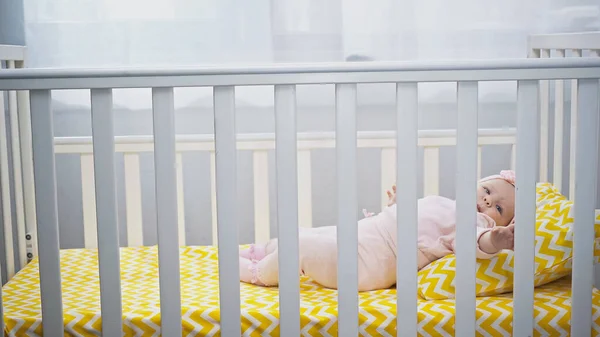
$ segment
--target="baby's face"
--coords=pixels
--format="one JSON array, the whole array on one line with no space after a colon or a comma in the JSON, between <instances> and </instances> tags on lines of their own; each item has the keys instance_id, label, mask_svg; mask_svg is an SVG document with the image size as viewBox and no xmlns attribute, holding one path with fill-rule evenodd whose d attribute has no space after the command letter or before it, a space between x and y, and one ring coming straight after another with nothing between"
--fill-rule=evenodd
<instances>
[{"instance_id":1,"label":"baby's face","mask_svg":"<svg viewBox=\"0 0 600 337\"><path fill-rule=\"evenodd\" d=\"M503 179L494 179L478 184L477 210L480 213L486 214L495 221L497 226L505 226L509 225L514 216L515 202L515 187Z\"/></svg>"}]
</instances>

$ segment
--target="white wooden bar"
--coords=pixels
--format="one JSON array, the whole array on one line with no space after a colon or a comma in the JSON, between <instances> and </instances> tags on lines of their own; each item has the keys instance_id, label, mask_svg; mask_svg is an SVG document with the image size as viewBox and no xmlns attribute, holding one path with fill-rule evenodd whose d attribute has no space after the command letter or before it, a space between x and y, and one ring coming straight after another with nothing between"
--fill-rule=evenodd
<instances>
[{"instance_id":1,"label":"white wooden bar","mask_svg":"<svg viewBox=\"0 0 600 337\"><path fill-rule=\"evenodd\" d=\"M511 165L510 163L511 170L516 170L516 145L514 144L512 145L511 146Z\"/></svg>"},{"instance_id":2,"label":"white wooden bar","mask_svg":"<svg viewBox=\"0 0 600 337\"><path fill-rule=\"evenodd\" d=\"M396 149L392 148L383 148L381 151L381 188L381 206L387 206L388 201L387 190L391 191L392 187L396 180L396 153Z\"/></svg>"},{"instance_id":3,"label":"white wooden bar","mask_svg":"<svg viewBox=\"0 0 600 337\"><path fill-rule=\"evenodd\" d=\"M210 156L210 167L211 183L210 187L211 199L211 214L212 236L212 245L218 245L218 224L217 203L216 190L217 192L216 179L216 155L214 151L211 151Z\"/></svg>"},{"instance_id":4,"label":"white wooden bar","mask_svg":"<svg viewBox=\"0 0 600 337\"><path fill-rule=\"evenodd\" d=\"M482 177L482 147L480 146L478 146L477 151L477 181L479 181Z\"/></svg>"},{"instance_id":5,"label":"white wooden bar","mask_svg":"<svg viewBox=\"0 0 600 337\"><path fill-rule=\"evenodd\" d=\"M267 151L253 151L253 168L254 190L254 217L255 239L255 243L267 243L270 239L270 217L269 188L268 153ZM294 148L294 153L296 152Z\"/></svg>"},{"instance_id":6,"label":"white wooden bar","mask_svg":"<svg viewBox=\"0 0 600 337\"><path fill-rule=\"evenodd\" d=\"M540 80L540 102L541 100L540 109L541 109L540 116L540 124L535 126L540 129L539 156L539 180L544 182L548 180L548 162L549 138L548 134L549 128L549 101L550 103L549 94L549 80ZM550 49L541 49L541 58L550 58Z\"/></svg>"},{"instance_id":7,"label":"white wooden bar","mask_svg":"<svg viewBox=\"0 0 600 337\"><path fill-rule=\"evenodd\" d=\"M357 136L356 110L357 90L356 84L336 84L336 139L337 195L338 227L337 231L338 259L337 283L338 287L338 336L358 336L358 269L357 265L358 253L357 204L357 160L356 156Z\"/></svg>"},{"instance_id":8,"label":"white wooden bar","mask_svg":"<svg viewBox=\"0 0 600 337\"><path fill-rule=\"evenodd\" d=\"M42 325L45 336L63 336L63 312L60 267L58 218L57 209L57 197L56 174L53 135L53 121L51 107L51 92L47 90L34 90L30 92L31 119L32 129L34 173L36 196L36 210L38 221L38 237L40 288L42 316Z\"/></svg>"},{"instance_id":9,"label":"white wooden bar","mask_svg":"<svg viewBox=\"0 0 600 337\"><path fill-rule=\"evenodd\" d=\"M284 83L305 84L344 84L348 83L433 82L481 81L549 80L577 78L597 78L600 71L597 67L599 61L589 58L584 58L565 65L561 60L517 59L487 60L456 60L433 62L429 61L316 63L308 65L289 64L259 65L242 65L235 67L216 67L212 66L175 68L169 67L136 68L128 69L32 69L17 73L8 71L0 72L0 90L50 89L55 90L67 89L175 87L269 85L276 85Z\"/></svg>"},{"instance_id":10,"label":"white wooden bar","mask_svg":"<svg viewBox=\"0 0 600 337\"><path fill-rule=\"evenodd\" d=\"M562 192L563 161L563 155L564 147L563 143L564 131L564 80L555 80L555 113L554 120L555 118L554 133L554 146L553 150L554 155L553 168L553 178L552 180L556 188ZM565 57L565 49L557 49L557 57Z\"/></svg>"},{"instance_id":11,"label":"white wooden bar","mask_svg":"<svg viewBox=\"0 0 600 337\"><path fill-rule=\"evenodd\" d=\"M8 154L7 134L4 103L4 93L0 91L0 118L0 145L0 183L2 190L2 208L4 231L4 244L7 275L7 279L10 279L15 274L13 232L13 227L11 207L11 201L10 184Z\"/></svg>"},{"instance_id":12,"label":"white wooden bar","mask_svg":"<svg viewBox=\"0 0 600 337\"><path fill-rule=\"evenodd\" d=\"M240 301L239 253L237 214L236 210L237 180L236 168L237 161L235 113L235 95L234 86L214 87L214 121L216 156L215 160L216 186L216 202L217 216L219 287L221 336L226 337L240 336L241 322Z\"/></svg>"},{"instance_id":13,"label":"white wooden bar","mask_svg":"<svg viewBox=\"0 0 600 337\"><path fill-rule=\"evenodd\" d=\"M536 34L528 36L529 45L536 48L562 48L569 49L584 48L582 49L590 48L594 49L595 47L600 48L600 32L596 31L589 31L585 32L563 33Z\"/></svg>"},{"instance_id":14,"label":"white wooden bar","mask_svg":"<svg viewBox=\"0 0 600 337\"><path fill-rule=\"evenodd\" d=\"M183 165L183 158L182 153L176 153L176 170L177 192L177 203L178 225L178 242L179 246L186 246L186 238L185 215L185 207L184 188Z\"/></svg>"},{"instance_id":15,"label":"white wooden bar","mask_svg":"<svg viewBox=\"0 0 600 337\"><path fill-rule=\"evenodd\" d=\"M578 80L574 78L571 82L571 117L570 146L570 158L569 181L569 198L572 200L575 194L575 175L576 167L575 169L576 159L577 131L578 99ZM573 50L573 57L582 57L582 50Z\"/></svg>"},{"instance_id":16,"label":"white wooden bar","mask_svg":"<svg viewBox=\"0 0 600 337\"><path fill-rule=\"evenodd\" d=\"M32 244L33 256L38 256L37 229L37 224L35 204L35 190L33 172L34 174L32 151L31 121L29 91L17 91L18 117L20 141L20 151L22 168L23 190L25 209L25 214L26 228L28 233L31 237ZM16 61L16 68L25 68L25 62L23 61Z\"/></svg>"},{"instance_id":17,"label":"white wooden bar","mask_svg":"<svg viewBox=\"0 0 600 337\"><path fill-rule=\"evenodd\" d=\"M298 187L299 221L299 226L307 228L312 227L312 179L311 156L311 150L299 150L297 155L298 167Z\"/></svg>"},{"instance_id":18,"label":"white wooden bar","mask_svg":"<svg viewBox=\"0 0 600 337\"><path fill-rule=\"evenodd\" d=\"M590 336L592 324L592 291L594 279L594 269L592 268L594 259L594 243L595 233L594 229L598 167L598 140L600 107L599 102L599 80L579 80L578 84L579 100L579 106L577 128L577 154L574 208L572 294L571 336Z\"/></svg>"},{"instance_id":19,"label":"white wooden bar","mask_svg":"<svg viewBox=\"0 0 600 337\"><path fill-rule=\"evenodd\" d=\"M26 48L25 46L13 45L8 45L0 44L0 55L2 56L2 60L22 60L25 58L26 52Z\"/></svg>"},{"instance_id":20,"label":"white wooden bar","mask_svg":"<svg viewBox=\"0 0 600 337\"><path fill-rule=\"evenodd\" d=\"M424 196L438 195L439 191L439 147L424 147Z\"/></svg>"},{"instance_id":21,"label":"white wooden bar","mask_svg":"<svg viewBox=\"0 0 600 337\"><path fill-rule=\"evenodd\" d=\"M531 48L531 46L528 52L528 57L531 58L540 58L541 54L541 50L538 48Z\"/></svg>"},{"instance_id":22,"label":"white wooden bar","mask_svg":"<svg viewBox=\"0 0 600 337\"><path fill-rule=\"evenodd\" d=\"M155 156L154 157L155 167L157 226L159 273L161 320L161 334L167 336L178 336L182 334L180 271L178 231L173 230L173 225L178 223L175 140L174 101L173 88L152 88L152 95L154 139Z\"/></svg>"},{"instance_id":23,"label":"white wooden bar","mask_svg":"<svg viewBox=\"0 0 600 337\"><path fill-rule=\"evenodd\" d=\"M5 329L4 318L3 301L2 286L0 286L0 332L1 330L4 334ZM2 268L0 268L0 283L2 283Z\"/></svg>"},{"instance_id":24,"label":"white wooden bar","mask_svg":"<svg viewBox=\"0 0 600 337\"><path fill-rule=\"evenodd\" d=\"M20 149L20 141L18 117L18 103L16 91L8 91L8 106L10 118L11 138L12 152L14 194L17 228L17 241L19 268L23 268L27 262L26 242L25 238L26 234L24 206ZM9 69L16 69L15 61L8 61L7 65Z\"/></svg>"},{"instance_id":25,"label":"white wooden bar","mask_svg":"<svg viewBox=\"0 0 600 337\"><path fill-rule=\"evenodd\" d=\"M140 163L139 154L135 153L124 153L124 169L125 183L126 205L127 237L127 242L129 247L143 246L142 206L140 172Z\"/></svg>"},{"instance_id":26,"label":"white wooden bar","mask_svg":"<svg viewBox=\"0 0 600 337\"><path fill-rule=\"evenodd\" d=\"M456 235L456 266L455 295L456 301L455 336L475 336L476 306L476 231L474 225L477 221L475 207L477 200L478 148L477 144L478 110L478 82L459 82L457 94L458 104L457 139L456 158L457 162L456 183L457 222Z\"/></svg>"},{"instance_id":27,"label":"white wooden bar","mask_svg":"<svg viewBox=\"0 0 600 337\"><path fill-rule=\"evenodd\" d=\"M112 90L108 89L91 89L91 98L92 130L94 145L94 156L95 186L97 210L97 228L100 292L102 324L102 336L117 336L122 335L122 318L120 272L120 256L117 205L116 176L114 145L114 124Z\"/></svg>"},{"instance_id":28,"label":"white wooden bar","mask_svg":"<svg viewBox=\"0 0 600 337\"><path fill-rule=\"evenodd\" d=\"M95 183L95 179L94 156L91 154L83 154L80 159L81 173L82 202L84 227L84 247L90 249L94 249L98 247L97 234L97 213L96 206Z\"/></svg>"},{"instance_id":29,"label":"white wooden bar","mask_svg":"<svg viewBox=\"0 0 600 337\"><path fill-rule=\"evenodd\" d=\"M536 212L535 207L535 193L537 168L532 157L538 147L539 138L537 126L539 122L539 81L518 81L518 88L517 147L516 176L516 202L515 206L516 218L514 257L513 336L532 336L533 332L534 268L534 249Z\"/></svg>"},{"instance_id":30,"label":"white wooden bar","mask_svg":"<svg viewBox=\"0 0 600 337\"><path fill-rule=\"evenodd\" d=\"M280 332L282 336L298 336L300 333L299 252L297 168L296 117L296 88L292 85L275 86L276 146L278 225L279 290Z\"/></svg>"},{"instance_id":31,"label":"white wooden bar","mask_svg":"<svg viewBox=\"0 0 600 337\"><path fill-rule=\"evenodd\" d=\"M418 130L418 146L423 147L437 148L456 145L456 130L450 129L436 130ZM153 138L150 134L139 136L115 136L115 151L119 153L141 153L154 151ZM335 149L335 132L310 132L308 133L298 133L298 151L310 151L316 149ZM395 131L358 131L357 136L357 147L362 148L395 148ZM236 138L238 150L245 150L254 151L275 149L275 133L250 133L248 134L238 134ZM210 152L215 150L213 135L178 135L176 139L177 152L200 151ZM495 128L493 129L482 129L478 130L480 146L491 145L513 145L516 140L516 128ZM91 137L55 137L56 153L93 154Z\"/></svg>"},{"instance_id":32,"label":"white wooden bar","mask_svg":"<svg viewBox=\"0 0 600 337\"><path fill-rule=\"evenodd\" d=\"M418 186L416 177L418 173L418 149L417 145L418 135L418 90L417 83L398 83L396 89L396 141L397 145L396 152L396 176L397 186L402 186L398 190L397 197L397 245L396 250L398 256L404 256L396 260L397 294L397 337L408 337L417 336L418 322L417 314L418 310L417 295L417 235L418 225L417 210Z\"/></svg>"}]
</instances>

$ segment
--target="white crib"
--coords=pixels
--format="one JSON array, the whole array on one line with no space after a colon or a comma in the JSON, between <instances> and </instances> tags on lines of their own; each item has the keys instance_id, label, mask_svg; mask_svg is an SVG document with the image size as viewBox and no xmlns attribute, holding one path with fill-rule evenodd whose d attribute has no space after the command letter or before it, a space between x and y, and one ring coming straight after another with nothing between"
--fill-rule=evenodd
<instances>
[{"instance_id":1,"label":"white crib","mask_svg":"<svg viewBox=\"0 0 600 337\"><path fill-rule=\"evenodd\" d=\"M335 147L337 155L338 237L339 277L344 279L338 290L338 336L359 335L357 284L357 196L356 179L356 147L381 149L381 204L387 200L383 190L395 182L402 187L398 194L399 223L416 223L417 147L424 148L424 194L439 193L440 147L456 145L458 166L456 182L459 220L474 217L475 183L481 175L481 147L500 144L512 145L511 167L517 169L517 223L534 223L535 182L551 180L561 189L564 160L570 160L568 196L579 203L574 216L584 224L574 228L575 241L581 248L574 255L573 272L583 276L573 280L571 336L588 335L592 324L591 295L594 276L592 248L593 222L598 176L598 147L600 58L582 56L600 56L600 32L531 36L529 58L574 57L548 60L527 59L460 62L327 64L221 68L120 69L83 70L47 69L0 70L0 90L8 91L9 127L0 120L0 163L3 209L5 266L9 279L27 263L27 253L38 258L44 336L64 335L59 254L55 154L80 154L81 162L85 248L98 248L101 299L102 336L123 335L114 151L124 155L128 246L143 246L140 177L140 153L154 151L155 156L161 322L160 331L164 336L182 336L181 298L178 247L186 245L183 194L182 157L188 151L210 152L213 242L219 248L220 332L221 336L240 336L240 295L238 262L237 217L233 210L236 200L236 149L253 151L254 176L255 242L269 240L269 213L268 150L276 150L277 199L279 232L280 256L280 335L301 335L298 265L298 226L312 227L311 150ZM515 268L513 335L532 336L534 332L533 309L533 231L531 226L516 227ZM175 136L173 87L213 86L216 136ZM357 83L396 83L397 132L356 132L356 107ZM336 107L336 133L296 133L296 84L335 83ZM112 88L152 88L154 136L113 137ZM455 336L475 336L475 247L464 243L475 241L475 232L467 227L458 227ZM398 251L408 258L398 260L397 336L414 336L418 334L416 275L416 225L398 235ZM235 87L250 85L275 86L276 134L235 134ZM93 137L54 138L52 123L51 92L60 89L91 89ZM479 81L518 81L518 125L516 129L477 129ZM417 130L418 84L427 82L457 82L458 130ZM555 81L555 102L564 101L563 80L573 81L570 159L563 156L563 104L555 104L555 130L552 145L549 138L550 81ZM0 59L7 60L8 68L24 68L25 47L0 46ZM15 201L17 240L13 242L11 199ZM8 157L8 127L11 135L12 162ZM5 108L0 94L0 111Z\"/></svg>"}]
</instances>

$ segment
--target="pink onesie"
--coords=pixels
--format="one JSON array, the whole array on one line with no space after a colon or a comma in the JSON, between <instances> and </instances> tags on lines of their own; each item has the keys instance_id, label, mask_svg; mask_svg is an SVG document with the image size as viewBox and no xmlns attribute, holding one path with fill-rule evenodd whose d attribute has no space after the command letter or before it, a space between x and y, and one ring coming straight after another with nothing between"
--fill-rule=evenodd
<instances>
[{"instance_id":1,"label":"pink onesie","mask_svg":"<svg viewBox=\"0 0 600 337\"><path fill-rule=\"evenodd\" d=\"M385 208L378 214L362 219L358 222L358 291L365 291L388 288L396 283L396 235L397 231L396 218L396 204ZM454 252L456 208L456 201L438 196L429 196L418 200L418 269L422 268L433 261ZM315 228L300 228L299 243L300 273L305 274L321 285L331 288L337 288L337 226L327 226ZM270 286L278 285L278 266L277 239L273 239L265 245L256 245L240 253L240 274L242 281ZM477 243L481 235L495 226L494 221L488 216L478 212L476 225L477 231ZM493 256L482 251L477 244L477 258L485 259Z\"/></svg>"}]
</instances>

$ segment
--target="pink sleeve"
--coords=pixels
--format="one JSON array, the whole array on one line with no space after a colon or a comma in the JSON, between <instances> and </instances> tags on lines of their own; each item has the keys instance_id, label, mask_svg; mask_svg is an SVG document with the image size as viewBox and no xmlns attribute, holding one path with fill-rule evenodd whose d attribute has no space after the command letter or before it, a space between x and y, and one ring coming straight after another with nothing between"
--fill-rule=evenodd
<instances>
[{"instance_id":1,"label":"pink sleeve","mask_svg":"<svg viewBox=\"0 0 600 337\"><path fill-rule=\"evenodd\" d=\"M486 215L481 213L477 213L476 236L476 258L481 259L489 259L498 254L490 254L482 251L479 246L479 240L482 235L492 229L496 225L493 219ZM446 235L439 238L439 244L432 247L427 248L427 251L435 255L439 258L451 253L455 253L455 231L450 235Z\"/></svg>"},{"instance_id":2,"label":"pink sleeve","mask_svg":"<svg viewBox=\"0 0 600 337\"><path fill-rule=\"evenodd\" d=\"M477 225L476 230L477 228L476 243L477 241L476 257L479 259L489 259L497 255L497 253L491 254L487 253L480 249L479 242L480 237L485 233L491 230L495 226L495 222L488 216L478 212L477 217Z\"/></svg>"}]
</instances>

